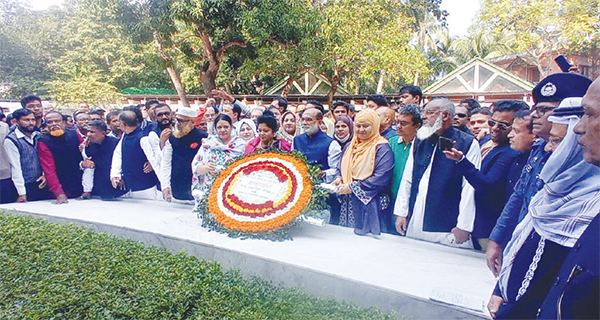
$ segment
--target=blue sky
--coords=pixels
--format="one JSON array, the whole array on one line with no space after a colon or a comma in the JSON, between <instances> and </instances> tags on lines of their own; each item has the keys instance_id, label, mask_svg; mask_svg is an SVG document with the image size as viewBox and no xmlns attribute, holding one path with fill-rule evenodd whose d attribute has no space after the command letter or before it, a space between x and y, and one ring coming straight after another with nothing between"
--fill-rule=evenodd
<instances>
[{"instance_id":1,"label":"blue sky","mask_svg":"<svg viewBox=\"0 0 600 320\"><path fill-rule=\"evenodd\" d=\"M449 12L448 23L449 31L451 36L463 36L467 34L467 30L480 6L480 0L442 0L442 8ZM52 5L60 5L64 0L31 0L31 4L34 9L45 9Z\"/></svg>"}]
</instances>

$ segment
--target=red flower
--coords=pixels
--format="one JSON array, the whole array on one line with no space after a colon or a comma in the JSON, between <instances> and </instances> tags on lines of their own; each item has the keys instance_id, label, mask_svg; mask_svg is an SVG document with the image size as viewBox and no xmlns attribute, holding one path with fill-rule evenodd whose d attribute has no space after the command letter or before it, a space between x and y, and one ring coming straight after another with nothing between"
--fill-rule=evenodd
<instances>
[{"instance_id":1,"label":"red flower","mask_svg":"<svg viewBox=\"0 0 600 320\"><path fill-rule=\"evenodd\" d=\"M190 148L195 149L198 147L198 143L194 142L191 144L190 143Z\"/></svg>"}]
</instances>

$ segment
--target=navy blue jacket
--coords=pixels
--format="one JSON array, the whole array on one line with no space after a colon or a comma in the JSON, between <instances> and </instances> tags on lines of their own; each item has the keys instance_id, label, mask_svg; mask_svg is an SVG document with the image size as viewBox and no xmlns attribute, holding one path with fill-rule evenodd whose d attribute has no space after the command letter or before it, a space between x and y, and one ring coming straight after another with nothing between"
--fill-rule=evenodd
<instances>
[{"instance_id":1,"label":"navy blue jacket","mask_svg":"<svg viewBox=\"0 0 600 320\"><path fill-rule=\"evenodd\" d=\"M40 139L51 151L55 164L56 174L66 196L71 197L76 197L82 194L83 190L82 183L82 172L79 165L83 159L79 147L80 142L78 134L75 130L66 129L64 135L60 137L54 137L47 133Z\"/></svg>"},{"instance_id":2,"label":"navy blue jacket","mask_svg":"<svg viewBox=\"0 0 600 320\"><path fill-rule=\"evenodd\" d=\"M149 173L144 173L143 169L144 165L148 160L141 146L140 141L147 134L139 127L132 132L123 135L121 144L122 150L122 175L127 189L134 191L144 190L156 186L158 181L154 170Z\"/></svg>"},{"instance_id":3,"label":"navy blue jacket","mask_svg":"<svg viewBox=\"0 0 600 320\"><path fill-rule=\"evenodd\" d=\"M507 178L506 183L506 188L505 192L506 197L504 202L507 203L514 190L514 188L520 177L524 167L527 163L531 152L529 151L524 153L520 153L513 161L509 169Z\"/></svg>"},{"instance_id":4,"label":"navy blue jacket","mask_svg":"<svg viewBox=\"0 0 600 320\"><path fill-rule=\"evenodd\" d=\"M322 171L323 170L330 169L328 161L329 150L330 144L335 140L319 129L313 136L309 136L305 133L294 137L294 149L303 153L311 164L319 164Z\"/></svg>"},{"instance_id":5,"label":"navy blue jacket","mask_svg":"<svg viewBox=\"0 0 600 320\"><path fill-rule=\"evenodd\" d=\"M506 192L507 175L514 159L518 157L520 153L511 149L509 145L495 147L483 158L480 170L476 169L474 165L465 159L457 164L457 169L467 180L471 184L475 190L476 216L472 235L477 238L488 238L505 204Z\"/></svg>"},{"instance_id":6,"label":"navy blue jacket","mask_svg":"<svg viewBox=\"0 0 600 320\"><path fill-rule=\"evenodd\" d=\"M186 135L180 138L170 137L169 141L173 149L171 167L171 186L173 197L180 200L192 200L194 199L191 193L192 174L191 164L193 159L201 145L202 139L207 138L207 133L194 127L195 128Z\"/></svg>"},{"instance_id":7,"label":"navy blue jacket","mask_svg":"<svg viewBox=\"0 0 600 320\"><path fill-rule=\"evenodd\" d=\"M413 173L409 203L409 218L412 214L419 189L419 185L424 173L431 162L431 156L435 153L432 165L426 201L423 225L423 230L429 232L450 232L452 228L456 226L459 213L459 208L461 197L463 176L456 168L456 161L448 159L438 147L439 136L435 134L427 140L415 139L413 151L414 161ZM449 127L441 135L456 142L454 147L466 154L475 138L453 127Z\"/></svg>"},{"instance_id":8,"label":"navy blue jacket","mask_svg":"<svg viewBox=\"0 0 600 320\"><path fill-rule=\"evenodd\" d=\"M594 219L570 251L564 261L556 278L537 315L537 319L600 319L599 303L600 299L599 292L600 288L599 284L600 264L599 254L600 250L599 246L600 240L599 233L600 229L599 214Z\"/></svg>"},{"instance_id":9,"label":"navy blue jacket","mask_svg":"<svg viewBox=\"0 0 600 320\"><path fill-rule=\"evenodd\" d=\"M127 191L113 188L110 178L110 172L113 154L116 147L119 141L119 139L110 136L106 136L101 144L93 144L85 148L86 155L91 158L95 165L92 195L96 195L108 199L123 195Z\"/></svg>"},{"instance_id":10,"label":"navy blue jacket","mask_svg":"<svg viewBox=\"0 0 600 320\"><path fill-rule=\"evenodd\" d=\"M532 151L527 163L524 167L518 182L515 186L513 194L510 197L497 221L495 226L490 235L489 239L495 241L504 248L510 239L517 224L524 218L528 211L529 204L531 199L543 186L543 181L538 176L550 155L550 153L543 150L546 143L542 138L534 143Z\"/></svg>"}]
</instances>

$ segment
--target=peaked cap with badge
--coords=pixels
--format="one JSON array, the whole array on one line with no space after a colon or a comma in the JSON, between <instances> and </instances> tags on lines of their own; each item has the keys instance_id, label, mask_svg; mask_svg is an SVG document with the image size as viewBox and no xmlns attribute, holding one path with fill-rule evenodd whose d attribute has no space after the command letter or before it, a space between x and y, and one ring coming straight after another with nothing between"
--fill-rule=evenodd
<instances>
[{"instance_id":1,"label":"peaked cap with badge","mask_svg":"<svg viewBox=\"0 0 600 320\"><path fill-rule=\"evenodd\" d=\"M588 78L579 74L567 72L565 73L558 73L550 75L543 79L536 85L532 91L533 98L535 103L546 102L559 102L566 98L575 97L583 97L593 81Z\"/></svg>"}]
</instances>

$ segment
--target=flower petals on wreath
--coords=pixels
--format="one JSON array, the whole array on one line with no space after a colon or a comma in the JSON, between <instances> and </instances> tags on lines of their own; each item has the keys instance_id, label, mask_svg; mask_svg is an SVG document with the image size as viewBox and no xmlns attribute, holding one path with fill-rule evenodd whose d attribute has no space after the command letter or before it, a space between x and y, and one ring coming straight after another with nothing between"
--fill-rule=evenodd
<instances>
[{"instance_id":1,"label":"flower petals on wreath","mask_svg":"<svg viewBox=\"0 0 600 320\"><path fill-rule=\"evenodd\" d=\"M306 163L295 155L270 151L248 155L233 162L225 169L219 175L215 180L208 196L208 211L216 220L220 224L227 229L249 232L264 232L279 228L293 221L309 204L313 189L310 173Z\"/></svg>"}]
</instances>

